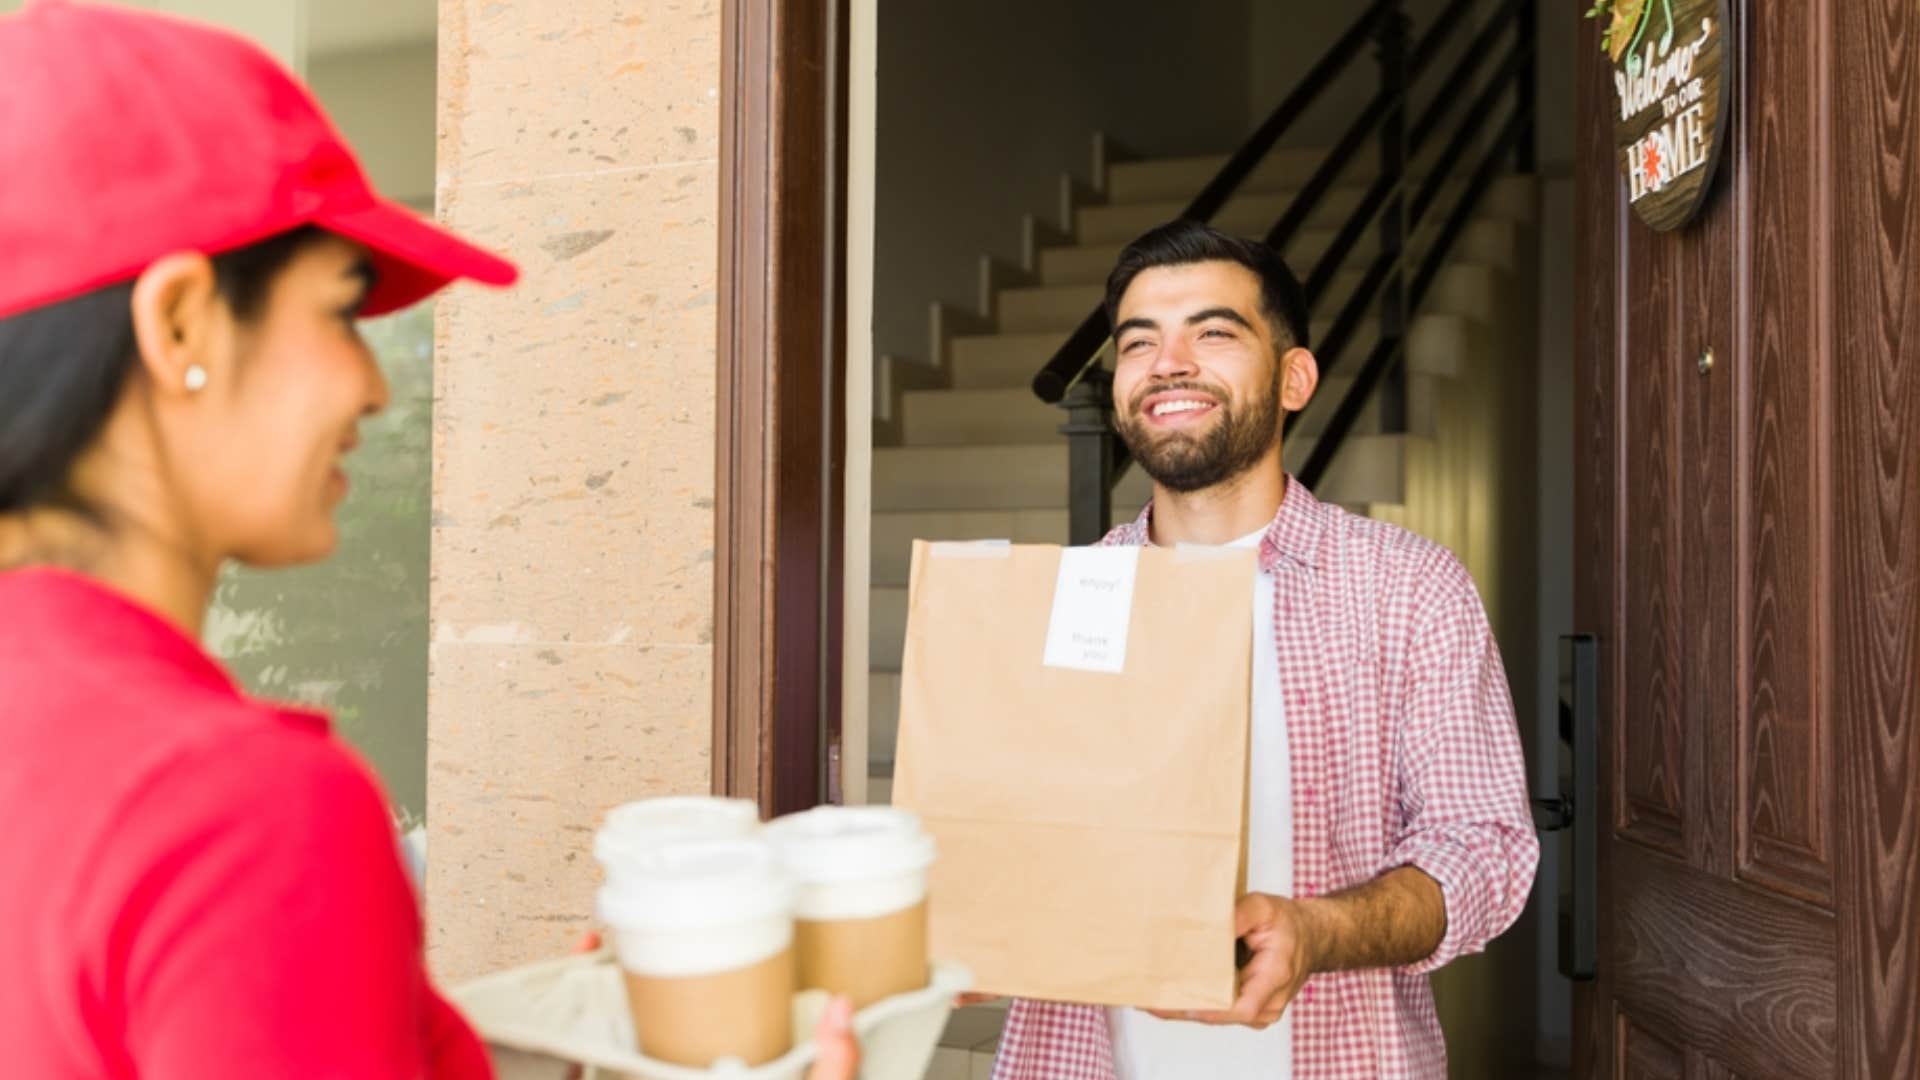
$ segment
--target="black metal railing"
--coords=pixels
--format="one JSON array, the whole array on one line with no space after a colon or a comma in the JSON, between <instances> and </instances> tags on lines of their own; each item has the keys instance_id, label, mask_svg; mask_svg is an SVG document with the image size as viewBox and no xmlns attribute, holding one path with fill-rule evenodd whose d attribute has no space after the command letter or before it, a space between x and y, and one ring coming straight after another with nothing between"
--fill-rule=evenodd
<instances>
[{"instance_id":1,"label":"black metal railing","mask_svg":"<svg viewBox=\"0 0 1920 1080\"><path fill-rule=\"evenodd\" d=\"M1380 394L1380 426L1387 432L1405 431L1405 340L1411 321L1509 154L1516 171L1531 171L1537 0L1452 0L1418 42L1411 42L1401 0L1378 0L1369 5L1184 210L1180 217L1208 222L1230 201L1298 120L1350 68L1370 41L1376 46L1380 85L1265 235L1266 243L1284 251L1370 141L1378 148L1378 173L1303 282L1309 307L1316 311L1369 231L1379 236L1379 249L1313 349L1323 375L1336 367L1372 311L1379 327L1376 342L1322 430L1298 475L1310 487L1318 484L1371 397ZM1131 462L1113 427L1110 374L1100 362L1111 333L1106 312L1097 306L1035 375L1031 387L1040 399L1067 409L1069 420L1060 430L1069 440L1071 543L1091 543L1108 527L1112 489ZM1409 199L1410 164L1467 94L1440 92L1408 124L1408 105L1413 86L1480 6L1492 9L1441 84L1448 90L1464 90L1498 58ZM1459 190L1416 266L1410 266L1411 238L1425 226L1451 185ZM1493 139L1484 138L1489 119L1507 94L1514 100ZM1291 433L1302 414L1289 415L1284 430ZM1496 55L1495 48L1508 33L1514 39Z\"/></svg>"}]
</instances>

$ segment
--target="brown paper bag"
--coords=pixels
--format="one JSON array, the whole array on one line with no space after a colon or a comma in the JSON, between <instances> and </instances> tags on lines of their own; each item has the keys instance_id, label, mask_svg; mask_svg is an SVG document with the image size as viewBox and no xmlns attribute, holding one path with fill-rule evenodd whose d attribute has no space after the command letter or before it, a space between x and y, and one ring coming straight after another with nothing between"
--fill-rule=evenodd
<instances>
[{"instance_id":1,"label":"brown paper bag","mask_svg":"<svg viewBox=\"0 0 1920 1080\"><path fill-rule=\"evenodd\" d=\"M940 846L930 892L932 954L971 967L981 990L1042 999L1169 1009L1229 1007L1235 991L1233 912L1241 879L1247 763L1253 551L1234 549L1075 548L918 542L913 554L894 803L918 812Z\"/></svg>"}]
</instances>

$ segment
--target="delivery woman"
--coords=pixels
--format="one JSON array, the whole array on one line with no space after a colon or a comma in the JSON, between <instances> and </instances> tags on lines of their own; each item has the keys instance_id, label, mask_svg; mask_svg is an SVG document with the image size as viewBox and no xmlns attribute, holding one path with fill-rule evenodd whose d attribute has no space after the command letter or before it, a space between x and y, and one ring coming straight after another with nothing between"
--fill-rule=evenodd
<instances>
[{"instance_id":1,"label":"delivery woman","mask_svg":"<svg viewBox=\"0 0 1920 1080\"><path fill-rule=\"evenodd\" d=\"M385 406L388 389L354 322L409 305L459 277L505 286L515 268L379 197L309 95L264 53L234 36L168 17L52 0L0 20L0 908L0 1051L6 1076L77 1078L477 1078L492 1075L482 1044L427 980L419 917L377 781L316 714L251 701L196 642L218 572L229 559L267 568L309 562L331 552L357 423Z\"/></svg>"}]
</instances>

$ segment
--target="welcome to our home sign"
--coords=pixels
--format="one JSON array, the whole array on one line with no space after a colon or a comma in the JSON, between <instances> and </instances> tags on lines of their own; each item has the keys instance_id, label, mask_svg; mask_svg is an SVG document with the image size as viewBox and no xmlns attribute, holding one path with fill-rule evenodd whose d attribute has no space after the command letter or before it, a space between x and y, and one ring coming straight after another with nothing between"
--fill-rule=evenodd
<instances>
[{"instance_id":1,"label":"welcome to our home sign","mask_svg":"<svg viewBox=\"0 0 1920 1080\"><path fill-rule=\"evenodd\" d=\"M1708 193L1724 143L1728 120L1733 47L1725 0L1599 0L1591 15L1605 20L1601 44L1612 60L1617 109L1616 143L1629 200L1637 215L1655 230L1672 230L1695 217Z\"/></svg>"}]
</instances>

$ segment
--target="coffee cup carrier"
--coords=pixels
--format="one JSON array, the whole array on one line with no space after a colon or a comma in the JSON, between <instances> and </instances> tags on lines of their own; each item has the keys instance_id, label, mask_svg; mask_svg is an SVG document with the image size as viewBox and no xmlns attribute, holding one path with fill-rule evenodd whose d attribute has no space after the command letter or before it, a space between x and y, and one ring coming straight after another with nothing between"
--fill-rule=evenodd
<instances>
[{"instance_id":1,"label":"coffee cup carrier","mask_svg":"<svg viewBox=\"0 0 1920 1080\"><path fill-rule=\"evenodd\" d=\"M813 1033L829 999L824 991L804 991L794 996L794 1031L798 1045L784 1057L754 1068L736 1060L723 1060L704 1070L650 1059L637 1050L621 970L610 947L596 952L538 963L479 978L452 989L452 999L489 1044L580 1064L586 1080L608 1073L648 1080L801 1080L816 1057ZM957 994L972 988L972 974L959 965L935 965L927 988L887 998L855 1013L852 1026L861 1047L861 1080L920 1080L928 1069Z\"/></svg>"}]
</instances>

